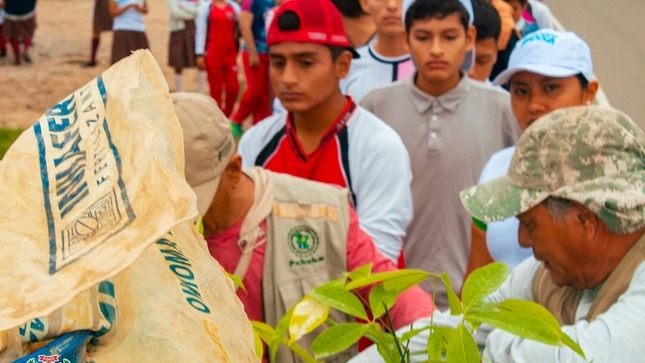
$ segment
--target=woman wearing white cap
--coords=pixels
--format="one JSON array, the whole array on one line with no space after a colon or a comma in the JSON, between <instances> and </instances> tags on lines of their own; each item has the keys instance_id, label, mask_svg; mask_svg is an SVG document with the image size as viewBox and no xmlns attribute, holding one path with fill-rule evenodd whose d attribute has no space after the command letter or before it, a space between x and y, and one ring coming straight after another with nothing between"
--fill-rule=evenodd
<instances>
[{"instance_id":1,"label":"woman wearing white cap","mask_svg":"<svg viewBox=\"0 0 645 363\"><path fill-rule=\"evenodd\" d=\"M507 85L511 95L511 105L520 127L523 131L540 117L554 110L567 107L591 104L598 89L598 82L593 79L593 69L590 49L582 39L572 32L565 32L545 29L531 34L519 41L510 56L508 69L497 76L493 83L497 85ZM520 247L518 243L518 220L514 217L503 221L486 224L473 218L471 251L466 276L473 270L493 261L502 261L508 263L510 270L531 254L531 250ZM494 154L483 169L479 182L481 184L506 174L515 148L509 147Z\"/></svg>"}]
</instances>

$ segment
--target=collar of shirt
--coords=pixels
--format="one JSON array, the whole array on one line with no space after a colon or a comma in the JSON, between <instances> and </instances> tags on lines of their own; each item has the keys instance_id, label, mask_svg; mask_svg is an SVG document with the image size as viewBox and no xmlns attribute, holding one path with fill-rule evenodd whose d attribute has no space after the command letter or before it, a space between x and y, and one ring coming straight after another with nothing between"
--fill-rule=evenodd
<instances>
[{"instance_id":1,"label":"collar of shirt","mask_svg":"<svg viewBox=\"0 0 645 363\"><path fill-rule=\"evenodd\" d=\"M450 112L454 112L458 105L464 100L470 89L472 80L465 75L462 76L457 86L448 92L438 97L434 97L424 92L416 86L415 81L417 74L416 72L412 77L409 77L406 81L411 97L413 103L419 114L427 112L431 107L434 113L440 110Z\"/></svg>"},{"instance_id":2,"label":"collar of shirt","mask_svg":"<svg viewBox=\"0 0 645 363\"><path fill-rule=\"evenodd\" d=\"M344 109L340 114L335 121L325 133L322 138L317 149L310 154L305 153L297 137L293 121L292 114L288 112L286 119L286 132L292 146L296 151L299 157L305 162L306 162L331 139L343 129L344 129L353 113L357 110L357 106L350 96L346 96L348 102Z\"/></svg>"},{"instance_id":3,"label":"collar of shirt","mask_svg":"<svg viewBox=\"0 0 645 363\"><path fill-rule=\"evenodd\" d=\"M401 56L395 57L387 57L382 55L378 53L374 47L377 39L376 36L367 44L367 50L370 57L379 62L387 64L396 64L405 62L410 60L410 53Z\"/></svg>"}]
</instances>

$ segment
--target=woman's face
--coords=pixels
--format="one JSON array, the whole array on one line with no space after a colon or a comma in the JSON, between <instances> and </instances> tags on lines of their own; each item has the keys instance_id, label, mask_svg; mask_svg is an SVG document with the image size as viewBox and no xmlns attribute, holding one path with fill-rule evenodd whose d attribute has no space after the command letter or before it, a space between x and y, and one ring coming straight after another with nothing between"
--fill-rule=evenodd
<instances>
[{"instance_id":1,"label":"woman's face","mask_svg":"<svg viewBox=\"0 0 645 363\"><path fill-rule=\"evenodd\" d=\"M532 123L545 114L557 109L589 104L594 100L598 85L596 81L590 81L587 89L582 89L579 79L575 76L564 77L560 78L546 76L526 71L521 71L514 74L509 83L509 89L511 96L511 106L520 126L523 131Z\"/></svg>"},{"instance_id":2,"label":"woman's face","mask_svg":"<svg viewBox=\"0 0 645 363\"><path fill-rule=\"evenodd\" d=\"M507 1L507 2L511 7L513 11L513 18L516 23L519 21L522 16L522 12L524 11L524 7L520 1L518 0L509 0L511 1Z\"/></svg>"}]
</instances>

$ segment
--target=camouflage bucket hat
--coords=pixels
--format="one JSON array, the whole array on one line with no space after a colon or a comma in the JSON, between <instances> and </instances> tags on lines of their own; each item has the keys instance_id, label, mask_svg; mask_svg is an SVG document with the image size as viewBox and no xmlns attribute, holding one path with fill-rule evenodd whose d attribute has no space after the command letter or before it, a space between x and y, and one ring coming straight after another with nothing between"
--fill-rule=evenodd
<instances>
[{"instance_id":1,"label":"camouflage bucket hat","mask_svg":"<svg viewBox=\"0 0 645 363\"><path fill-rule=\"evenodd\" d=\"M544 116L529 127L519 139L507 175L461 192L460 196L463 204L474 217L486 222L501 220L520 214L532 208L550 196L568 199L583 204L601 218L609 229L616 233L630 233L645 227L645 141L642 130L626 115L614 109L600 106L584 106L558 110Z\"/></svg>"}]
</instances>

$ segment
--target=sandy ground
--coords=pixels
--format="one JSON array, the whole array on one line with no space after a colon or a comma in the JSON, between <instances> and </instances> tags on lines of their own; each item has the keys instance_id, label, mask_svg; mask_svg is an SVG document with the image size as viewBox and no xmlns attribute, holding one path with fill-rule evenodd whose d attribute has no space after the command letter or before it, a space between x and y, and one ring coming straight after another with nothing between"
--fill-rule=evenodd
<instances>
[{"instance_id":1,"label":"sandy ground","mask_svg":"<svg viewBox=\"0 0 645 363\"><path fill-rule=\"evenodd\" d=\"M112 33L102 33L98 56L98 67L82 69L81 65L89 59L91 32L91 12L94 0L38 0L37 5L37 27L34 40L34 45L30 52L33 60L33 64L12 65L13 55L9 54L7 58L0 58L0 127L14 127L25 128L31 125L50 107L109 67ZM145 17L146 31L152 52L159 63L172 90L174 86L172 69L167 65L167 52L169 36L169 14L165 0L148 0L150 12ZM197 90L196 69L184 70L184 80L185 90L192 91Z\"/></svg>"}]
</instances>

